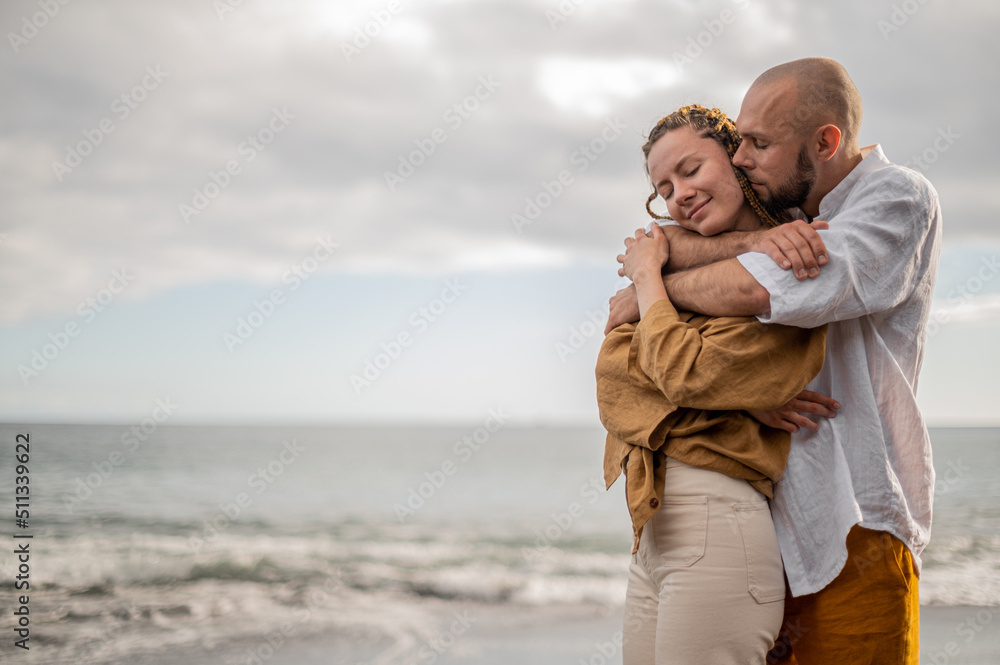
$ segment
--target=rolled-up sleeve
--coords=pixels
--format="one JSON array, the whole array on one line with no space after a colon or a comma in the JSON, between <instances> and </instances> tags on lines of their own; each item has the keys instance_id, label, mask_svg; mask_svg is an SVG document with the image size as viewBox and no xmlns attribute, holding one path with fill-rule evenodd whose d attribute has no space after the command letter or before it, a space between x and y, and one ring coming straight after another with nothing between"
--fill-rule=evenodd
<instances>
[{"instance_id":1,"label":"rolled-up sleeve","mask_svg":"<svg viewBox=\"0 0 1000 665\"><path fill-rule=\"evenodd\" d=\"M856 205L847 204L830 222L830 229L819 231L827 250L829 259L816 278L799 281L790 271L779 267L765 254L753 252L738 255L739 263L770 293L770 311L757 317L760 321L809 328L831 322L850 319L890 309L909 298L921 276L921 250L939 209L937 196L933 189L914 180L880 180L874 185L862 185L852 197L860 202Z\"/></svg>"},{"instance_id":2,"label":"rolled-up sleeve","mask_svg":"<svg viewBox=\"0 0 1000 665\"><path fill-rule=\"evenodd\" d=\"M697 328L681 320L670 302L663 300L653 304L636 327L631 343L627 368L629 380L638 387L655 388L673 405L706 410L767 409L780 407L801 391L819 373L824 360L826 329L806 330L796 327L762 324L744 317L718 317L709 319L705 326Z\"/></svg>"},{"instance_id":3,"label":"rolled-up sleeve","mask_svg":"<svg viewBox=\"0 0 1000 665\"><path fill-rule=\"evenodd\" d=\"M677 405L669 403L651 384L641 388L634 385L628 378L628 357L634 334L634 324L623 324L609 333L602 344L596 368L597 398L601 421L607 430L625 443L655 449L661 445L669 434L674 423L684 415Z\"/></svg>"}]
</instances>

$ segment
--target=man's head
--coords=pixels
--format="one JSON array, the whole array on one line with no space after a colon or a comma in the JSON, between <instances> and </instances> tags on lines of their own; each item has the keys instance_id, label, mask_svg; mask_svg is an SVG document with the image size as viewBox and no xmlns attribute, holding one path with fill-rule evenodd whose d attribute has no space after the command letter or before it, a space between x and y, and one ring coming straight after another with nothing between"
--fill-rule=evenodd
<instances>
[{"instance_id":1,"label":"man's head","mask_svg":"<svg viewBox=\"0 0 1000 665\"><path fill-rule=\"evenodd\" d=\"M862 115L861 98L853 82L840 64L828 58L806 58L779 65L766 71L755 81L745 96L736 125L744 139L732 162L744 171L764 204L773 211L799 206L812 215L817 214L819 202L860 160L858 137Z\"/></svg>"}]
</instances>

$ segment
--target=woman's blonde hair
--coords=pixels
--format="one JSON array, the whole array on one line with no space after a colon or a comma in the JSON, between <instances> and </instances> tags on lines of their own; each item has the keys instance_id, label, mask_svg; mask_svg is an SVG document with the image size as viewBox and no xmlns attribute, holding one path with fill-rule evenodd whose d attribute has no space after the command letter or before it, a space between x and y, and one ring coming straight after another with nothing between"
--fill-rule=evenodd
<instances>
[{"instance_id":1,"label":"woman's blonde hair","mask_svg":"<svg viewBox=\"0 0 1000 665\"><path fill-rule=\"evenodd\" d=\"M726 151L731 162L742 140L732 120L717 108L708 109L699 105L690 105L681 108L660 120L652 130L642 149L647 161L654 143L666 133L678 128L687 126L700 133L702 137L715 139ZM766 209L757 196L744 173L734 165L734 173L748 203L765 225L769 227L774 227L785 221L783 213L774 214ZM651 204L659 194L654 190L646 201L646 210L654 219L672 219L671 217L659 215L652 210ZM648 163L645 170L649 176Z\"/></svg>"}]
</instances>

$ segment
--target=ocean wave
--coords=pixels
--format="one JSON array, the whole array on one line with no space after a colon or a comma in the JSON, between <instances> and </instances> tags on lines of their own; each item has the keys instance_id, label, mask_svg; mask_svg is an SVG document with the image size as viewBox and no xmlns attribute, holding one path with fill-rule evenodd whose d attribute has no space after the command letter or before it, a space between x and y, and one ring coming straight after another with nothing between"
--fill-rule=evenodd
<instances>
[{"instance_id":1,"label":"ocean wave","mask_svg":"<svg viewBox=\"0 0 1000 665\"><path fill-rule=\"evenodd\" d=\"M46 564L32 570L32 585L46 590L33 598L33 635L55 659L36 662L125 662L144 649L209 648L230 641L258 639L285 621L303 633L343 634L357 641L387 645L384 653L410 653L433 638L448 607L568 608L587 605L611 609L623 605L630 557L628 546L592 548L580 539L543 547L516 532L470 533L427 528L353 525L348 528L320 529L307 533L276 535L235 527L200 545L191 539L193 532L82 533L33 541L33 554ZM925 553L920 592L922 604L1000 606L1000 536L938 538ZM13 613L0 606L0 629L12 628ZM0 556L5 580L13 563L8 553Z\"/></svg>"},{"instance_id":2,"label":"ocean wave","mask_svg":"<svg viewBox=\"0 0 1000 665\"><path fill-rule=\"evenodd\" d=\"M87 533L35 540L34 551L47 564L33 572L33 583L79 597L102 598L128 587L182 587L208 580L271 586L306 585L335 575L342 587L363 591L384 591L420 598L539 605L587 602L610 605L622 605L629 559L628 548L595 551L568 540L565 547L539 547L519 533L466 534L429 528L353 527L346 529L324 529L296 535L273 535L246 528L221 533L209 542L198 542L194 533L152 533L135 530L120 534ZM922 555L921 601L927 605L1000 605L1000 539L999 535L938 537ZM10 572L14 564L11 553L0 554L0 572Z\"/></svg>"},{"instance_id":3,"label":"ocean wave","mask_svg":"<svg viewBox=\"0 0 1000 665\"><path fill-rule=\"evenodd\" d=\"M1000 606L1000 535L955 535L946 537L935 537L922 555L923 565L920 582L920 603L927 605L954 606L960 605L989 606Z\"/></svg>"}]
</instances>

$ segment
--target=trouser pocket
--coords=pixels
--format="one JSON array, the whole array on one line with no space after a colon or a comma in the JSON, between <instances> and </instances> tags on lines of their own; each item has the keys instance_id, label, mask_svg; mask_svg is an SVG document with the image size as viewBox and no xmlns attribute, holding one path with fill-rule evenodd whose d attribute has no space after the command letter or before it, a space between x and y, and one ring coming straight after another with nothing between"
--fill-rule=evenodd
<instances>
[{"instance_id":1,"label":"trouser pocket","mask_svg":"<svg viewBox=\"0 0 1000 665\"><path fill-rule=\"evenodd\" d=\"M681 567L687 567L692 565L704 556L706 547L708 520L708 497L694 497L676 500L665 499L647 524L652 526L652 541L655 546L655 561L663 565Z\"/></svg>"},{"instance_id":2,"label":"trouser pocket","mask_svg":"<svg viewBox=\"0 0 1000 665\"><path fill-rule=\"evenodd\" d=\"M768 504L763 502L733 504L733 508L742 539L746 556L748 591L758 603L776 602L785 598L785 589L783 569L777 538Z\"/></svg>"}]
</instances>

